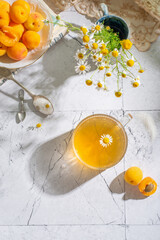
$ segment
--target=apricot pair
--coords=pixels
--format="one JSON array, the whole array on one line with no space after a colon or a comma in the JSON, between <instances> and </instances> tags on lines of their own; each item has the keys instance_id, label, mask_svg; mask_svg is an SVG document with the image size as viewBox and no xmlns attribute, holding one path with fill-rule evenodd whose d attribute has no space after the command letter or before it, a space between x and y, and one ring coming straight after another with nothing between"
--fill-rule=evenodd
<instances>
[{"instance_id":1,"label":"apricot pair","mask_svg":"<svg viewBox=\"0 0 160 240\"><path fill-rule=\"evenodd\" d=\"M126 182L132 185L138 185L139 190L143 195L148 196L149 196L156 192L157 188L157 183L151 177L147 177L143 179L143 174L142 170L138 167L134 166L135 167L130 167L125 173L124 178Z\"/></svg>"},{"instance_id":2,"label":"apricot pair","mask_svg":"<svg viewBox=\"0 0 160 240\"><path fill-rule=\"evenodd\" d=\"M23 59L27 56L28 52L27 47L28 49L32 49L37 48L40 42L40 37L38 33L31 31L27 31L23 34L22 41L23 42L16 42L13 46L8 48L7 50L7 54L11 59L16 60L18 61Z\"/></svg>"}]
</instances>

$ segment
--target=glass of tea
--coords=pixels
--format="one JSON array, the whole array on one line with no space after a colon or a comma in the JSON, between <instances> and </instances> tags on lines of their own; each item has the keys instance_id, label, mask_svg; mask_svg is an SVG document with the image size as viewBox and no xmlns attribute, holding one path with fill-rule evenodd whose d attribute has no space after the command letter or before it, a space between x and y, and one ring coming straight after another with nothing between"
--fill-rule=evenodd
<instances>
[{"instance_id":1,"label":"glass of tea","mask_svg":"<svg viewBox=\"0 0 160 240\"><path fill-rule=\"evenodd\" d=\"M131 120L132 116L129 114L124 117L121 122L114 118L108 115L102 114L96 114L87 117L79 123L74 131L72 139L73 149L76 156L82 163L91 168L96 169L102 170L113 166L121 160L125 154L127 149L128 141L127 135L125 131L124 126Z\"/></svg>"}]
</instances>

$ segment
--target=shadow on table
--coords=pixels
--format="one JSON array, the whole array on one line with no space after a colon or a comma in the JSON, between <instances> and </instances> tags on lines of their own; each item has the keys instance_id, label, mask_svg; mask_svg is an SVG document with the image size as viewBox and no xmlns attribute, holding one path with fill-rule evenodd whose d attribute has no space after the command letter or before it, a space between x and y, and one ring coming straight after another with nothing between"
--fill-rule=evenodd
<instances>
[{"instance_id":1,"label":"shadow on table","mask_svg":"<svg viewBox=\"0 0 160 240\"><path fill-rule=\"evenodd\" d=\"M63 38L49 49L44 56L43 55L42 62L43 69L40 80L36 82L35 83L35 89L36 89L40 90L42 95L43 94L48 96L53 96L54 90L56 95L56 89L61 87L65 84L67 79L75 75L76 75L75 68L76 62L74 57L76 53L76 52L80 47L81 46L79 42L78 42L74 39L69 39ZM33 78L37 73L37 71L33 69L32 76Z\"/></svg>"},{"instance_id":2,"label":"shadow on table","mask_svg":"<svg viewBox=\"0 0 160 240\"><path fill-rule=\"evenodd\" d=\"M124 193L123 198L121 198L125 201L131 199L139 200L147 198L147 197L143 195L143 194L139 192L138 187L139 186L134 186L130 185L124 181L124 176L125 172L123 172L120 174L111 182L110 187L110 191L113 193L121 194ZM119 186L121 185L122 187Z\"/></svg>"},{"instance_id":3,"label":"shadow on table","mask_svg":"<svg viewBox=\"0 0 160 240\"><path fill-rule=\"evenodd\" d=\"M86 167L77 160L73 152L72 147L71 138L72 140L72 130L56 138L45 143L36 149L32 156L30 160L30 172L33 183L35 185L42 191L48 194L56 195L60 195L65 194L72 191L81 185L93 178L101 172L93 170Z\"/></svg>"}]
</instances>

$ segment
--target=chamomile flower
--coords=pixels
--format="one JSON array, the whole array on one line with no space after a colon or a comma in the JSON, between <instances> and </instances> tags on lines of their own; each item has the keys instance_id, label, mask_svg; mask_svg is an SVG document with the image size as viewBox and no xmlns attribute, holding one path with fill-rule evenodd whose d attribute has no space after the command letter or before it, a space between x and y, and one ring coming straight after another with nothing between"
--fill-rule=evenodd
<instances>
[{"instance_id":1,"label":"chamomile flower","mask_svg":"<svg viewBox=\"0 0 160 240\"><path fill-rule=\"evenodd\" d=\"M98 54L95 53L91 54L91 58L93 62L96 62L97 60L97 55Z\"/></svg>"},{"instance_id":2,"label":"chamomile flower","mask_svg":"<svg viewBox=\"0 0 160 240\"><path fill-rule=\"evenodd\" d=\"M84 35L82 39L83 40L83 44L84 42L85 44L89 42L90 40L90 36L88 35Z\"/></svg>"},{"instance_id":3,"label":"chamomile flower","mask_svg":"<svg viewBox=\"0 0 160 240\"><path fill-rule=\"evenodd\" d=\"M106 48L107 44L106 46L106 42L105 44L104 41L100 41L102 42L98 42L100 47L99 47L101 50Z\"/></svg>"},{"instance_id":4,"label":"chamomile flower","mask_svg":"<svg viewBox=\"0 0 160 240\"><path fill-rule=\"evenodd\" d=\"M104 70L105 66L105 63L102 62L98 67L99 72L100 71Z\"/></svg>"},{"instance_id":5,"label":"chamomile flower","mask_svg":"<svg viewBox=\"0 0 160 240\"><path fill-rule=\"evenodd\" d=\"M115 96L119 98L120 97L122 96L122 90L120 89L117 91L115 91Z\"/></svg>"},{"instance_id":6,"label":"chamomile flower","mask_svg":"<svg viewBox=\"0 0 160 240\"><path fill-rule=\"evenodd\" d=\"M93 82L91 79L87 79L86 81L86 85L89 86L90 86L94 83Z\"/></svg>"},{"instance_id":7,"label":"chamomile flower","mask_svg":"<svg viewBox=\"0 0 160 240\"><path fill-rule=\"evenodd\" d=\"M82 34L85 35L88 33L88 28L85 26L81 26L80 29Z\"/></svg>"},{"instance_id":8,"label":"chamomile flower","mask_svg":"<svg viewBox=\"0 0 160 240\"><path fill-rule=\"evenodd\" d=\"M123 49L129 50L132 46L132 42L128 39L125 39L121 41L120 44L121 44Z\"/></svg>"},{"instance_id":9,"label":"chamomile flower","mask_svg":"<svg viewBox=\"0 0 160 240\"><path fill-rule=\"evenodd\" d=\"M77 50L75 57L76 60L83 60L85 55L86 51L85 49L80 49L82 50Z\"/></svg>"},{"instance_id":10,"label":"chamomile flower","mask_svg":"<svg viewBox=\"0 0 160 240\"><path fill-rule=\"evenodd\" d=\"M96 64L97 64L101 63L103 58L102 54L97 54L97 60Z\"/></svg>"},{"instance_id":11,"label":"chamomile flower","mask_svg":"<svg viewBox=\"0 0 160 240\"><path fill-rule=\"evenodd\" d=\"M113 57L117 58L119 56L119 52L118 49L114 49L111 54L112 54Z\"/></svg>"},{"instance_id":12,"label":"chamomile flower","mask_svg":"<svg viewBox=\"0 0 160 240\"><path fill-rule=\"evenodd\" d=\"M135 64L135 60L133 56L132 57L131 59L127 59L127 61L126 62L127 66L131 67Z\"/></svg>"},{"instance_id":13,"label":"chamomile flower","mask_svg":"<svg viewBox=\"0 0 160 240\"><path fill-rule=\"evenodd\" d=\"M103 85L100 80L99 82L98 80L97 85L97 89L102 89Z\"/></svg>"},{"instance_id":14,"label":"chamomile flower","mask_svg":"<svg viewBox=\"0 0 160 240\"><path fill-rule=\"evenodd\" d=\"M101 52L103 56L107 56L109 52L110 51L106 48L105 48L101 50Z\"/></svg>"},{"instance_id":15,"label":"chamomile flower","mask_svg":"<svg viewBox=\"0 0 160 240\"><path fill-rule=\"evenodd\" d=\"M87 50L91 48L90 47L88 43L87 42L84 46Z\"/></svg>"},{"instance_id":16,"label":"chamomile flower","mask_svg":"<svg viewBox=\"0 0 160 240\"><path fill-rule=\"evenodd\" d=\"M89 48L93 50L91 51L97 51L99 48L99 44L94 40L92 40L89 45L91 47Z\"/></svg>"},{"instance_id":17,"label":"chamomile flower","mask_svg":"<svg viewBox=\"0 0 160 240\"><path fill-rule=\"evenodd\" d=\"M102 146L106 148L112 144L113 140L112 136L108 134L103 134L100 139L99 141Z\"/></svg>"},{"instance_id":18,"label":"chamomile flower","mask_svg":"<svg viewBox=\"0 0 160 240\"><path fill-rule=\"evenodd\" d=\"M106 26L106 30L109 30L107 31L111 30L110 26Z\"/></svg>"},{"instance_id":19,"label":"chamomile flower","mask_svg":"<svg viewBox=\"0 0 160 240\"><path fill-rule=\"evenodd\" d=\"M126 71L123 71L121 75L123 78L126 78L127 74L126 75Z\"/></svg>"},{"instance_id":20,"label":"chamomile flower","mask_svg":"<svg viewBox=\"0 0 160 240\"><path fill-rule=\"evenodd\" d=\"M109 63L105 61L106 66L105 67L106 69L110 69L111 65L110 67L110 64L107 64Z\"/></svg>"},{"instance_id":21,"label":"chamomile flower","mask_svg":"<svg viewBox=\"0 0 160 240\"><path fill-rule=\"evenodd\" d=\"M107 72L106 75L107 77L111 77L112 73L111 75L111 72Z\"/></svg>"},{"instance_id":22,"label":"chamomile flower","mask_svg":"<svg viewBox=\"0 0 160 240\"><path fill-rule=\"evenodd\" d=\"M141 68L137 71L140 73L143 73L144 71L145 70Z\"/></svg>"},{"instance_id":23,"label":"chamomile flower","mask_svg":"<svg viewBox=\"0 0 160 240\"><path fill-rule=\"evenodd\" d=\"M133 80L135 81L132 81L132 86L135 88L139 87L141 83L140 84L140 80L139 75L138 77Z\"/></svg>"},{"instance_id":24,"label":"chamomile flower","mask_svg":"<svg viewBox=\"0 0 160 240\"><path fill-rule=\"evenodd\" d=\"M76 73L83 74L84 74L90 70L90 65L87 64L87 62L80 61L77 65L76 67L75 65L75 69Z\"/></svg>"},{"instance_id":25,"label":"chamomile flower","mask_svg":"<svg viewBox=\"0 0 160 240\"><path fill-rule=\"evenodd\" d=\"M95 24L94 25L94 30L95 28L94 32L96 32L96 33L101 31L103 27L103 24L99 23Z\"/></svg>"}]
</instances>

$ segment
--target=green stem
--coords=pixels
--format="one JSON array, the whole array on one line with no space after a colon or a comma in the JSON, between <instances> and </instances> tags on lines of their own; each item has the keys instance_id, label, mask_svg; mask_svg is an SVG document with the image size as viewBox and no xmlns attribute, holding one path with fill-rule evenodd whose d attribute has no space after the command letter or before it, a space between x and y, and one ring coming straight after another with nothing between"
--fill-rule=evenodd
<instances>
[{"instance_id":1,"label":"green stem","mask_svg":"<svg viewBox=\"0 0 160 240\"><path fill-rule=\"evenodd\" d=\"M92 51L90 51L86 56L84 59L85 61L92 53ZM88 49L88 51L89 51L89 50Z\"/></svg>"},{"instance_id":2,"label":"green stem","mask_svg":"<svg viewBox=\"0 0 160 240\"><path fill-rule=\"evenodd\" d=\"M118 59L116 57L116 68L118 73L117 74L117 86L119 92L119 74L118 63Z\"/></svg>"},{"instance_id":3,"label":"green stem","mask_svg":"<svg viewBox=\"0 0 160 240\"><path fill-rule=\"evenodd\" d=\"M91 80L92 78L98 69L98 66L97 68L93 73L90 78Z\"/></svg>"},{"instance_id":4,"label":"green stem","mask_svg":"<svg viewBox=\"0 0 160 240\"><path fill-rule=\"evenodd\" d=\"M129 58L127 54L123 48L122 50L124 54L125 54L127 58Z\"/></svg>"},{"instance_id":5,"label":"green stem","mask_svg":"<svg viewBox=\"0 0 160 240\"><path fill-rule=\"evenodd\" d=\"M126 71L128 71L135 79L135 75L129 70L128 69L125 65L126 64L124 64L119 61L118 61L125 70Z\"/></svg>"},{"instance_id":6,"label":"green stem","mask_svg":"<svg viewBox=\"0 0 160 240\"><path fill-rule=\"evenodd\" d=\"M67 23L68 25L64 25L57 22L56 25L60 26L60 27L66 27L67 29L71 31L80 31L80 28L77 27L74 27L72 24ZM55 25L55 23L51 21L47 21L46 23L52 23L53 25ZM64 21L63 21L64 22ZM69 26L68 26L69 25Z\"/></svg>"}]
</instances>

